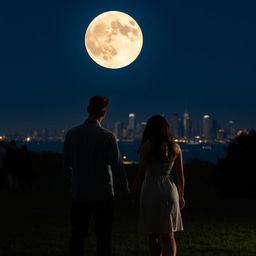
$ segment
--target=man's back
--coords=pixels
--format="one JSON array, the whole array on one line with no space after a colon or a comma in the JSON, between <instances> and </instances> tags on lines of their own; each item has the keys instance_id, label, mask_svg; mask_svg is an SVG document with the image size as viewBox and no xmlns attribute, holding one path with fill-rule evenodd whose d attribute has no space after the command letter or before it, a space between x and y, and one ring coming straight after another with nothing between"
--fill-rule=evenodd
<instances>
[{"instance_id":1,"label":"man's back","mask_svg":"<svg viewBox=\"0 0 256 256\"><path fill-rule=\"evenodd\" d=\"M107 199L114 195L113 188L112 171L117 172L121 170L121 161L116 141L114 135L109 131L101 127L98 121L87 119L85 123L70 130L66 136L65 145L65 158L67 166L72 169L72 195L74 200L81 201L95 201Z\"/></svg>"}]
</instances>

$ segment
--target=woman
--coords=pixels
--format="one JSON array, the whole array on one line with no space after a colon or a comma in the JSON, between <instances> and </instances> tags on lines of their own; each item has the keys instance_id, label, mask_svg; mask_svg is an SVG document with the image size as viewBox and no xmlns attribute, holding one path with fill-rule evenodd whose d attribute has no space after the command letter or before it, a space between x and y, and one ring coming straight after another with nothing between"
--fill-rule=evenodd
<instances>
[{"instance_id":1,"label":"woman","mask_svg":"<svg viewBox=\"0 0 256 256\"><path fill-rule=\"evenodd\" d=\"M140 159L140 168L133 187L133 192L140 192L140 209L139 230L143 233L148 235L149 239L149 245L150 255L155 256L176 256L176 243L174 237L174 232L183 230L183 226L180 211L185 206L184 195L184 178L182 157L182 153L179 145L174 142L171 137L170 128L166 120L161 115L157 115L150 118L147 122L139 151ZM174 169L176 171L178 190L173 180L173 176ZM162 249L159 241L162 240Z\"/></svg>"}]
</instances>

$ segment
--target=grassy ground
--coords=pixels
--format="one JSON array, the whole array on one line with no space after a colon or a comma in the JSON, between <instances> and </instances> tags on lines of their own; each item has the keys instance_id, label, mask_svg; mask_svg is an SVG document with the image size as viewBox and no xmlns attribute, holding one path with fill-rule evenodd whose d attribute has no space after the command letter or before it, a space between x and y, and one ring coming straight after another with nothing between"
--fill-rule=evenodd
<instances>
[{"instance_id":1,"label":"grassy ground","mask_svg":"<svg viewBox=\"0 0 256 256\"><path fill-rule=\"evenodd\" d=\"M69 196L65 194L34 192L35 193L11 194L5 193L0 195L1 202L0 209L0 255L3 256L45 256L49 255L60 256L67 256L70 227L69 218L70 213L69 209L70 203ZM187 201L187 206L183 213L183 218L185 231L176 233L176 237L178 249L178 255L187 256L256 256L256 212L252 209L256 201L251 200L225 199L209 199L207 200L195 198ZM114 222L113 243L114 256L121 256L148 255L147 246L147 241L145 237L137 233L137 226L138 210L136 206L127 208L121 205L116 205ZM86 244L86 255L95 255L95 242L93 228L92 226Z\"/></svg>"}]
</instances>

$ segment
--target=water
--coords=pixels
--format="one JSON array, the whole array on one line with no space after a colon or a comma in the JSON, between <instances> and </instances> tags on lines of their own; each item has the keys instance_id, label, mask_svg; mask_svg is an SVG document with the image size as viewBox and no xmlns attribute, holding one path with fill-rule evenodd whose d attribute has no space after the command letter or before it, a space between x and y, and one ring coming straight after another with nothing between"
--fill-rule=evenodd
<instances>
[{"instance_id":1,"label":"water","mask_svg":"<svg viewBox=\"0 0 256 256\"><path fill-rule=\"evenodd\" d=\"M183 153L183 161L186 163L195 158L197 158L201 160L208 161L213 163L216 164L218 158L222 158L226 156L226 151L225 153L224 148L228 145L224 144L193 144L179 143L182 149ZM126 160L129 161L138 161L138 156L137 151L139 147L139 142L134 142L130 143L119 143L120 150L122 154L126 156Z\"/></svg>"},{"instance_id":2,"label":"water","mask_svg":"<svg viewBox=\"0 0 256 256\"><path fill-rule=\"evenodd\" d=\"M225 144L193 144L179 143L183 151L183 159L185 163L186 163L195 158L197 158L201 160L208 161L213 163L217 163L217 158L221 158L226 156L224 149L227 145ZM50 141L40 142L33 141L26 143L17 143L20 144L26 144L29 150L39 152L52 152L63 153L63 142L59 141ZM119 142L119 146L121 154L126 157L125 161L133 161L137 162L139 159L137 152L140 142Z\"/></svg>"}]
</instances>

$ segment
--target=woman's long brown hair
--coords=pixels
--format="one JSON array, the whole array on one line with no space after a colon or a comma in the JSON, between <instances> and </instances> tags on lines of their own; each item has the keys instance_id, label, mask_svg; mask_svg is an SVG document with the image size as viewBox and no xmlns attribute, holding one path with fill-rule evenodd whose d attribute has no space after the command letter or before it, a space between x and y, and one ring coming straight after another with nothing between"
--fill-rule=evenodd
<instances>
[{"instance_id":1,"label":"woman's long brown hair","mask_svg":"<svg viewBox=\"0 0 256 256\"><path fill-rule=\"evenodd\" d=\"M141 145L145 143L145 142L149 140L151 142L152 146L152 155L155 159L156 160L162 162L170 161L170 157L175 155L175 152L173 146L174 144L169 124L168 123L164 117L160 115L155 115L150 118L147 122L143 135L141 143ZM166 155L166 151L163 151L163 143L166 143L169 153L167 157Z\"/></svg>"}]
</instances>

